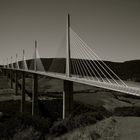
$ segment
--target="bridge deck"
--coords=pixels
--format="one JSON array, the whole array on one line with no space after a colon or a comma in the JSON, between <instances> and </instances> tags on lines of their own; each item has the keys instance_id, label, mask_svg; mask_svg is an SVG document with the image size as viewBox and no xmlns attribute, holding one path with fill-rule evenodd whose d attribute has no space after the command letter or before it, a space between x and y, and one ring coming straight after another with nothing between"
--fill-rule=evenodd
<instances>
[{"instance_id":1,"label":"bridge deck","mask_svg":"<svg viewBox=\"0 0 140 140\"><path fill-rule=\"evenodd\" d=\"M133 95L138 96L140 96L140 88L136 87L135 85L130 82L129 82L128 86L121 85L115 84L117 83L112 84L107 82L102 82L92 79L94 78L90 79L87 79L83 77L80 78L73 75L70 76L72 77L69 77L64 74L51 72L37 71L30 70L18 69L14 69L6 68L8 70L10 70L24 72L28 73L41 75L55 78L65 80L71 81L79 83L97 87L107 89L114 91L118 91L124 93ZM4 69L6 69L4 68L2 68ZM137 84L138 86L138 83Z\"/></svg>"}]
</instances>

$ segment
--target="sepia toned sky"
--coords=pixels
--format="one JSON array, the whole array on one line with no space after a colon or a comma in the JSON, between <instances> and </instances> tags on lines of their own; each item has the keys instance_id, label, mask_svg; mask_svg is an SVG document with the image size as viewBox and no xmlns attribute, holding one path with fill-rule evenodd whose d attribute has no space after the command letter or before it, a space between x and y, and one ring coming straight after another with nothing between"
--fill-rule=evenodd
<instances>
[{"instance_id":1,"label":"sepia toned sky","mask_svg":"<svg viewBox=\"0 0 140 140\"><path fill-rule=\"evenodd\" d=\"M20 60L22 57L22 50L25 48L26 58L31 58L34 50L34 40L37 40L38 44L38 50L41 57L56 57L60 50L61 45L65 49L66 37L66 24L67 14L70 13L71 17L71 28L89 45L91 49L95 51L103 60L107 60L119 62L124 61L136 59L140 59L140 0L0 0L0 63L3 63L4 58L6 64L6 59L13 56L15 61L15 58L17 52ZM63 56L65 52L64 49L59 53Z\"/></svg>"}]
</instances>

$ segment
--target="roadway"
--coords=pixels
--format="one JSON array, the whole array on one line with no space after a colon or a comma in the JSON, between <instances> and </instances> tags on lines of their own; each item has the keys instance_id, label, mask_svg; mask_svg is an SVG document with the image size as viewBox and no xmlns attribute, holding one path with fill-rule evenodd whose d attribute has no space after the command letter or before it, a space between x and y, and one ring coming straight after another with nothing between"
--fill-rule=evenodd
<instances>
[{"instance_id":1,"label":"roadway","mask_svg":"<svg viewBox=\"0 0 140 140\"><path fill-rule=\"evenodd\" d=\"M60 73L49 72L39 71L30 70L20 69L3 68L1 69L3 69L16 71L29 73L32 74L36 74L50 77L59 79L64 80L72 81L75 82L88 85L97 87L111 90L133 95L138 96L140 96L140 90L139 83L135 82L122 81L127 85L124 85L113 83L113 80L110 84L110 82L102 81L98 81L97 79L93 78L89 79L91 78L82 77L78 77L74 75L72 75L69 77L64 74ZM118 82L119 84L119 81Z\"/></svg>"}]
</instances>

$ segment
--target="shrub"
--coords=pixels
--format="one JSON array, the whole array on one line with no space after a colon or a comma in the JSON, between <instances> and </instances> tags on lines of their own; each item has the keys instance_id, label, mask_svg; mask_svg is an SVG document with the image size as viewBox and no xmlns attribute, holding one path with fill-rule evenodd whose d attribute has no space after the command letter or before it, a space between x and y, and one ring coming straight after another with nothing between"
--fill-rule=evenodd
<instances>
[{"instance_id":1,"label":"shrub","mask_svg":"<svg viewBox=\"0 0 140 140\"><path fill-rule=\"evenodd\" d=\"M140 107L119 107L114 110L114 114L117 116L135 116L139 117L140 115Z\"/></svg>"},{"instance_id":2,"label":"shrub","mask_svg":"<svg viewBox=\"0 0 140 140\"><path fill-rule=\"evenodd\" d=\"M72 114L72 116L75 116L83 113L92 112L102 114L102 116L107 117L111 116L112 114L104 108L105 107L99 106L87 105L77 102L75 102L74 105L74 109L72 110L74 110Z\"/></svg>"},{"instance_id":3,"label":"shrub","mask_svg":"<svg viewBox=\"0 0 140 140\"><path fill-rule=\"evenodd\" d=\"M33 126L35 129L44 133L48 133L49 131L49 129L52 124L51 123L51 119L47 118L34 117L25 115L21 115L20 117L19 115L19 119L21 122L21 124L24 124L24 127Z\"/></svg>"},{"instance_id":4,"label":"shrub","mask_svg":"<svg viewBox=\"0 0 140 140\"><path fill-rule=\"evenodd\" d=\"M34 130L38 131L41 135L45 134L49 132L49 129L51 125L51 121L48 119L34 117L30 116L22 115L23 114L19 115L14 115L16 116L4 114L2 118L0 118L0 139L4 139L3 138L6 140L11 139L15 133L16 134L19 131L17 130L21 130L21 131L27 128L31 128L30 127L34 128Z\"/></svg>"},{"instance_id":5,"label":"shrub","mask_svg":"<svg viewBox=\"0 0 140 140\"><path fill-rule=\"evenodd\" d=\"M59 136L72 130L76 128L84 127L88 125L93 124L102 119L103 119L103 117L100 113L92 112L85 112L87 113L83 113L79 115L74 116L70 116L64 120L53 123L55 124L51 127L50 132L51 134L55 136Z\"/></svg>"},{"instance_id":6,"label":"shrub","mask_svg":"<svg viewBox=\"0 0 140 140\"><path fill-rule=\"evenodd\" d=\"M8 119L4 119L4 123L1 119L0 122L0 139L4 138L7 139L8 139L13 136L14 133L16 132L17 128L21 127L21 124L19 120L16 119L18 118L9 117Z\"/></svg>"},{"instance_id":7,"label":"shrub","mask_svg":"<svg viewBox=\"0 0 140 140\"><path fill-rule=\"evenodd\" d=\"M50 129L50 134L52 134L52 135L57 137L58 136L63 135L61 134L67 133L68 130L67 129L63 121L61 121L54 123L54 124Z\"/></svg>"},{"instance_id":8,"label":"shrub","mask_svg":"<svg viewBox=\"0 0 140 140\"><path fill-rule=\"evenodd\" d=\"M98 113L92 112L86 112L88 113L83 113L79 115L77 115L74 117L69 118L66 122L67 129L69 130L73 130L75 128L83 127L88 125L96 123L97 121L103 119L103 116Z\"/></svg>"}]
</instances>

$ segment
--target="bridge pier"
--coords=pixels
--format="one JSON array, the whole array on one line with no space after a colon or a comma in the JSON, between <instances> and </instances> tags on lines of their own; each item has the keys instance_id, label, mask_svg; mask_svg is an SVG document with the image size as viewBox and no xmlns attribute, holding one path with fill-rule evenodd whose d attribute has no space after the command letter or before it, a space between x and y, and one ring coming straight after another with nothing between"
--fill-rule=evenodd
<instances>
[{"instance_id":1,"label":"bridge pier","mask_svg":"<svg viewBox=\"0 0 140 140\"><path fill-rule=\"evenodd\" d=\"M15 94L18 95L18 73L19 72L15 71Z\"/></svg>"},{"instance_id":2,"label":"bridge pier","mask_svg":"<svg viewBox=\"0 0 140 140\"><path fill-rule=\"evenodd\" d=\"M4 76L6 76L6 70L2 70L4 71Z\"/></svg>"},{"instance_id":3,"label":"bridge pier","mask_svg":"<svg viewBox=\"0 0 140 140\"><path fill-rule=\"evenodd\" d=\"M21 113L25 112L24 111L25 101L25 72L22 72L22 82L21 86L22 84L21 89ZM17 78L16 77L16 79L17 79ZM17 81L16 80L16 82L17 82Z\"/></svg>"},{"instance_id":4,"label":"bridge pier","mask_svg":"<svg viewBox=\"0 0 140 140\"><path fill-rule=\"evenodd\" d=\"M6 70L7 82L9 78L9 72L10 71Z\"/></svg>"},{"instance_id":5,"label":"bridge pier","mask_svg":"<svg viewBox=\"0 0 140 140\"><path fill-rule=\"evenodd\" d=\"M64 91L63 92L63 119L67 117L72 113L73 107L73 82L71 81L64 80L63 87Z\"/></svg>"},{"instance_id":6,"label":"bridge pier","mask_svg":"<svg viewBox=\"0 0 140 140\"><path fill-rule=\"evenodd\" d=\"M5 70L3 69L1 69L2 73L2 76L5 76Z\"/></svg>"},{"instance_id":7,"label":"bridge pier","mask_svg":"<svg viewBox=\"0 0 140 140\"><path fill-rule=\"evenodd\" d=\"M38 75L37 74L33 74L33 78L32 89L32 116L37 115L38 115L39 111L38 106Z\"/></svg>"},{"instance_id":8,"label":"bridge pier","mask_svg":"<svg viewBox=\"0 0 140 140\"><path fill-rule=\"evenodd\" d=\"M14 71L10 70L10 86L12 90L13 88L13 72Z\"/></svg>"}]
</instances>

